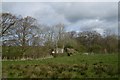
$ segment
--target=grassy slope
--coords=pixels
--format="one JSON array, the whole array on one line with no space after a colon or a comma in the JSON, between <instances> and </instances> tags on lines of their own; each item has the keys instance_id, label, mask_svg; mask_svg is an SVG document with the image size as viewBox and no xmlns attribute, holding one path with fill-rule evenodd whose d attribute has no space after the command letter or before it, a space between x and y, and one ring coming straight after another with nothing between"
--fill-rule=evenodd
<instances>
[{"instance_id":1,"label":"grassy slope","mask_svg":"<svg viewBox=\"0 0 120 80\"><path fill-rule=\"evenodd\" d=\"M108 64L117 65L118 63L118 56L114 54L107 54L103 55L103 54L89 55L84 55L76 54L78 55L69 56L71 57L67 56L60 57L54 58L52 58L40 60L33 60L19 61L4 61L2 62L3 66L11 64L18 64L23 65L30 64L30 65L37 64L50 64L48 63L52 64L50 63L56 64L60 63L61 64L80 64L85 63L92 64L98 62L102 62L106 64Z\"/></svg>"},{"instance_id":2,"label":"grassy slope","mask_svg":"<svg viewBox=\"0 0 120 80\"><path fill-rule=\"evenodd\" d=\"M2 62L3 66L3 77L17 78L17 77L21 78L20 77L24 78L27 77L35 78L39 77L43 78L46 77L50 78L57 77L67 78L67 77L71 78L78 77L76 78L93 77L107 77L109 78L114 77L112 78L117 77L116 70L117 72L118 64L118 56L114 54L109 54L101 55L103 54L89 55L84 55L76 54L78 55L69 56L71 57L66 56L62 57L52 58L41 60L35 60L19 61L4 61ZM109 65L106 71L98 74L95 74L96 71L99 72L99 70L103 65L96 70L94 69L94 64L97 63L101 63L107 65L105 64ZM87 70L84 70L84 66L82 70L83 71L78 71L83 67L80 67L81 64L84 65L86 62L89 65ZM70 64L68 65L63 65L64 64ZM34 64L37 64L37 67L35 67L36 65ZM82 73L84 73L85 72L84 76ZM73 65L71 64L75 64L75 66ZM61 64L63 64L62 65L58 65ZM60 69L61 73L59 71ZM27 68L25 67L28 66ZM112 70L110 69L113 68ZM77 63L77 67L76 65ZM80 65L78 65L79 63Z\"/></svg>"}]
</instances>

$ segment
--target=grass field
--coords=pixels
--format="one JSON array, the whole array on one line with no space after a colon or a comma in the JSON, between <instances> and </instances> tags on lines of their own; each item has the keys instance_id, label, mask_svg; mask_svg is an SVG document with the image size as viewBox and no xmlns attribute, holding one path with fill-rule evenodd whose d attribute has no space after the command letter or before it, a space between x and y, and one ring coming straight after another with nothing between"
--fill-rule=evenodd
<instances>
[{"instance_id":1,"label":"grass field","mask_svg":"<svg viewBox=\"0 0 120 80\"><path fill-rule=\"evenodd\" d=\"M91 78L98 77L114 78L118 77L118 55L116 54L100 54L88 55L84 55L76 54L78 55L69 56L65 56L53 58L39 60L35 60L17 61L2 61L3 71L2 71L4 79L5 78L27 78L25 77L30 78L82 78L87 77Z\"/></svg>"}]
</instances>

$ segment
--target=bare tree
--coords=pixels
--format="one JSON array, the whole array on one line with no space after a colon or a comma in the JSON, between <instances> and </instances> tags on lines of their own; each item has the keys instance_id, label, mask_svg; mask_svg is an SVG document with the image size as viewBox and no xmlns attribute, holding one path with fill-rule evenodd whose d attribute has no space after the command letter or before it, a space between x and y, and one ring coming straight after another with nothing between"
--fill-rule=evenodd
<instances>
[{"instance_id":1,"label":"bare tree","mask_svg":"<svg viewBox=\"0 0 120 80\"><path fill-rule=\"evenodd\" d=\"M9 13L2 13L0 17L0 24L2 28L2 30L1 34L4 35L5 32L13 25L14 25L17 19L15 16Z\"/></svg>"},{"instance_id":2,"label":"bare tree","mask_svg":"<svg viewBox=\"0 0 120 80\"><path fill-rule=\"evenodd\" d=\"M54 38L55 46L58 47L64 48L65 38L65 28L64 24L58 24L54 26L53 25L54 33Z\"/></svg>"}]
</instances>

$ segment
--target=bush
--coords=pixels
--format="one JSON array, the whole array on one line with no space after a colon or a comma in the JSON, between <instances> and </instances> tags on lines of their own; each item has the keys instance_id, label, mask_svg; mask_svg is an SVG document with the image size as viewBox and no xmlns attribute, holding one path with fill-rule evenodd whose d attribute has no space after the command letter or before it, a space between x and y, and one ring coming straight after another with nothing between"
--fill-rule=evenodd
<instances>
[{"instance_id":1,"label":"bush","mask_svg":"<svg viewBox=\"0 0 120 80\"><path fill-rule=\"evenodd\" d=\"M34 59L44 57L46 56L49 56L49 50L48 52L49 49L44 48L46 47L32 46L28 46L24 47L25 48L23 52L23 48L23 47L19 46L3 46L2 50L3 54L2 53L2 58L7 57L7 59L16 59L24 57L28 58L26 57L32 58L36 58Z\"/></svg>"}]
</instances>

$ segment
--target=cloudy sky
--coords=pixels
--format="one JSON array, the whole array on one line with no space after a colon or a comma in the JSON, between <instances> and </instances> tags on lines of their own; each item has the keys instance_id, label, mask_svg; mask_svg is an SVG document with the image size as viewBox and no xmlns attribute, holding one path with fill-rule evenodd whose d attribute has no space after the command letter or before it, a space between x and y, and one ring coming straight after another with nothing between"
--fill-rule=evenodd
<instances>
[{"instance_id":1,"label":"cloudy sky","mask_svg":"<svg viewBox=\"0 0 120 80\"><path fill-rule=\"evenodd\" d=\"M23 17L27 16L31 16L37 19L40 24L43 24L52 25L60 23L64 23L67 28L66 29L67 31L71 31L73 30L78 31L95 30L98 32L103 33L105 29L106 30L110 30L115 33L117 33L118 29L118 3L116 2L3 2L2 5L2 11L5 12L9 12L18 16L18 15L22 15Z\"/></svg>"}]
</instances>

